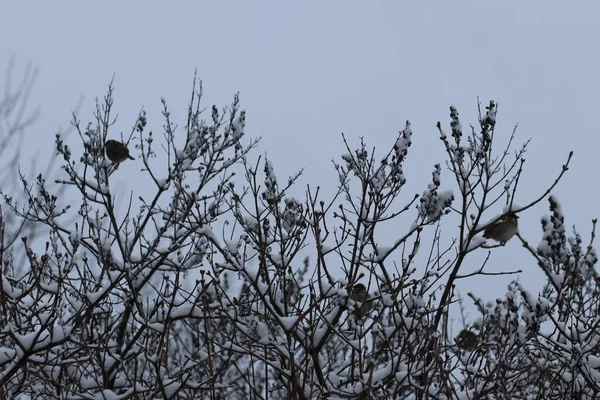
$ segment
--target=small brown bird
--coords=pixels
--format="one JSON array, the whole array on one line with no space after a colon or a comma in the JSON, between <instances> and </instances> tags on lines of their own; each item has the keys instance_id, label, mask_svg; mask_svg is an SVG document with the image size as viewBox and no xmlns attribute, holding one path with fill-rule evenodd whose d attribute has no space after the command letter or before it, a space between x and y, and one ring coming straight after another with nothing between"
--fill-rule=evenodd
<instances>
[{"instance_id":1,"label":"small brown bird","mask_svg":"<svg viewBox=\"0 0 600 400\"><path fill-rule=\"evenodd\" d=\"M355 315L358 320L368 315L371 310L373 305L369 295L364 284L358 283L353 286L350 291L349 296L350 299L358 303L355 309Z\"/></svg>"},{"instance_id":2,"label":"small brown bird","mask_svg":"<svg viewBox=\"0 0 600 400\"><path fill-rule=\"evenodd\" d=\"M136 159L129 155L129 151L125 145L121 142L114 140L107 140L105 144L105 149L106 155L111 162L120 163L124 161L128 158L132 160Z\"/></svg>"},{"instance_id":3,"label":"small brown bird","mask_svg":"<svg viewBox=\"0 0 600 400\"><path fill-rule=\"evenodd\" d=\"M513 213L509 213L504 215L500 220L486 228L483 234L484 238L493 239L503 244L512 238L518 229L518 216Z\"/></svg>"},{"instance_id":4,"label":"small brown bird","mask_svg":"<svg viewBox=\"0 0 600 400\"><path fill-rule=\"evenodd\" d=\"M468 351L472 351L476 349L478 345L479 340L479 336L471 331L464 328L455 339L456 344L460 348Z\"/></svg>"}]
</instances>

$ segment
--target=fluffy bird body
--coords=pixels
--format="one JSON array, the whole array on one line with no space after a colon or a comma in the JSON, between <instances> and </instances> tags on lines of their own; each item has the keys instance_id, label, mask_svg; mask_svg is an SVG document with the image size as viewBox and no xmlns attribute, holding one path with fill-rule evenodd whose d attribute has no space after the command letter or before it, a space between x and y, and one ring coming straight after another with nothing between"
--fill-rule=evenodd
<instances>
[{"instance_id":1,"label":"fluffy bird body","mask_svg":"<svg viewBox=\"0 0 600 400\"><path fill-rule=\"evenodd\" d=\"M358 303L355 312L355 316L360 319L368 315L372 308L372 302L369 295L365 285L358 283L353 286L350 291L349 296L350 299Z\"/></svg>"},{"instance_id":2,"label":"fluffy bird body","mask_svg":"<svg viewBox=\"0 0 600 400\"><path fill-rule=\"evenodd\" d=\"M121 142L114 140L107 140L105 144L105 149L106 155L109 160L113 162L120 163L128 159L135 160L129 153L129 151L125 145Z\"/></svg>"},{"instance_id":3,"label":"fluffy bird body","mask_svg":"<svg viewBox=\"0 0 600 400\"><path fill-rule=\"evenodd\" d=\"M468 351L472 351L477 348L479 340L479 336L471 331L464 328L455 339L456 344L460 348Z\"/></svg>"},{"instance_id":4,"label":"fluffy bird body","mask_svg":"<svg viewBox=\"0 0 600 400\"><path fill-rule=\"evenodd\" d=\"M517 221L518 217L514 213L510 213L505 215L497 222L491 225L486 228L483 234L484 238L493 239L501 243L505 243L512 238L518 229L518 223Z\"/></svg>"}]
</instances>

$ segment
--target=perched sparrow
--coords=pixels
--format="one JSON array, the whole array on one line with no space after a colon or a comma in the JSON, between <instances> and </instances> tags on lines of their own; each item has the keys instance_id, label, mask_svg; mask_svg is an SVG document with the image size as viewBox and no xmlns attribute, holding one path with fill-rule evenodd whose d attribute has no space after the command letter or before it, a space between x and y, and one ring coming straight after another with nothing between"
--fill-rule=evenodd
<instances>
[{"instance_id":1,"label":"perched sparrow","mask_svg":"<svg viewBox=\"0 0 600 400\"><path fill-rule=\"evenodd\" d=\"M353 286L350 291L349 296L350 299L360 304L359 306L357 303L355 310L355 316L360 319L368 315L372 308L372 302L364 284L358 283Z\"/></svg>"},{"instance_id":2,"label":"perched sparrow","mask_svg":"<svg viewBox=\"0 0 600 400\"><path fill-rule=\"evenodd\" d=\"M136 159L129 155L129 151L125 145L121 142L114 140L107 140L105 144L105 149L106 155L110 161L120 163L124 161L128 158L132 160Z\"/></svg>"},{"instance_id":3,"label":"perched sparrow","mask_svg":"<svg viewBox=\"0 0 600 400\"><path fill-rule=\"evenodd\" d=\"M473 351L477 347L479 340L479 336L471 331L464 328L455 339L457 346L462 349L469 351Z\"/></svg>"},{"instance_id":4,"label":"perched sparrow","mask_svg":"<svg viewBox=\"0 0 600 400\"><path fill-rule=\"evenodd\" d=\"M512 238L517 231L518 227L518 223L517 221L518 217L515 213L510 213L503 216L500 220L486 228L483 235L484 237L489 239L493 239L503 244Z\"/></svg>"},{"instance_id":5,"label":"perched sparrow","mask_svg":"<svg viewBox=\"0 0 600 400\"><path fill-rule=\"evenodd\" d=\"M284 291L283 291L285 303L291 306L299 294L299 287L297 283L292 274L291 274L286 277L285 282Z\"/></svg>"}]
</instances>

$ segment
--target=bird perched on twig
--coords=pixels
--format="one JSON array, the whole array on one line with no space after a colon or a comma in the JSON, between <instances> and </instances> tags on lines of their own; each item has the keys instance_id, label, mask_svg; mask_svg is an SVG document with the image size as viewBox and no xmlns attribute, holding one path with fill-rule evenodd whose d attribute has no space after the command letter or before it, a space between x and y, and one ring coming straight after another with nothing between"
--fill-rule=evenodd
<instances>
[{"instance_id":1,"label":"bird perched on twig","mask_svg":"<svg viewBox=\"0 0 600 400\"><path fill-rule=\"evenodd\" d=\"M372 302L369 295L365 285L358 283L353 286L350 291L349 296L350 299L360 304L357 305L355 311L355 316L360 319L368 315L372 308Z\"/></svg>"},{"instance_id":2,"label":"bird perched on twig","mask_svg":"<svg viewBox=\"0 0 600 400\"><path fill-rule=\"evenodd\" d=\"M114 140L107 140L105 144L105 149L106 155L110 161L117 163L121 163L127 159L136 160L129 153L129 151L125 145L121 142Z\"/></svg>"},{"instance_id":3,"label":"bird perched on twig","mask_svg":"<svg viewBox=\"0 0 600 400\"><path fill-rule=\"evenodd\" d=\"M499 221L489 226L485 229L483 234L484 238L493 239L503 244L512 238L518 229L518 216L513 213L508 213L502 217Z\"/></svg>"},{"instance_id":4,"label":"bird perched on twig","mask_svg":"<svg viewBox=\"0 0 600 400\"><path fill-rule=\"evenodd\" d=\"M473 351L478 345L479 340L479 336L471 331L464 328L455 339L457 346L462 349L469 351Z\"/></svg>"}]
</instances>

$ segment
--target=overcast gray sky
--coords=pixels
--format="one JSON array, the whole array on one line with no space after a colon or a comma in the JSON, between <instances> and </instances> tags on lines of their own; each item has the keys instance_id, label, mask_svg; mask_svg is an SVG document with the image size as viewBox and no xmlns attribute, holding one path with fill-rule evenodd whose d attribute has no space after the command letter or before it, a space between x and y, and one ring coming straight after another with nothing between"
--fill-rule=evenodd
<instances>
[{"instance_id":1,"label":"overcast gray sky","mask_svg":"<svg viewBox=\"0 0 600 400\"><path fill-rule=\"evenodd\" d=\"M115 131L129 131L142 105L148 112L150 129L160 133L160 97L164 96L182 123L195 67L203 80L207 104L227 104L238 90L247 113L246 135L264 138L256 155L267 152L282 179L305 167L303 182L332 187L337 183L331 160L344 152L340 134L345 133L355 145L361 135L383 153L392 143L407 118L413 123L413 143L405 171L412 191L420 191L428 184L433 164L446 160L435 125L439 119L448 127L448 105L457 105L465 126L476 121L476 101L494 99L499 103L497 135L507 138L515 124L519 123L517 144L532 138L518 203L523 205L551 184L571 149L576 153L570 171L555 192L564 207L568 225L575 224L587 235L591 218L600 215L597 183L599 128L594 119L599 107L600 61L598 50L600 3L552 1L359 2L355 1L238 1L69 1L53 2L0 0L0 68L14 55L22 68L29 62L41 69L31 104L41 106L42 115L28 134L32 149L41 149L43 158L52 155L54 134L68 126L71 112L83 97L80 117L86 122L91 116L94 96L102 96L111 77L115 74L116 108L121 117ZM502 269L508 258L515 268L537 268L516 241L494 253L495 269ZM535 245L540 239L539 217L548 210L546 202L521 217L521 232ZM500 295L505 289L505 281L485 277L475 291L483 295ZM521 279L537 279L541 275L528 271ZM441 179L451 183L446 170ZM495 285L496 291L484 292Z\"/></svg>"}]
</instances>

